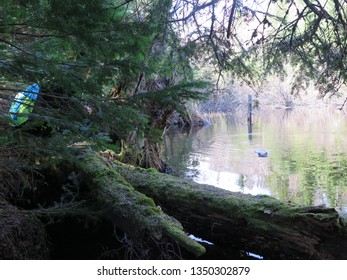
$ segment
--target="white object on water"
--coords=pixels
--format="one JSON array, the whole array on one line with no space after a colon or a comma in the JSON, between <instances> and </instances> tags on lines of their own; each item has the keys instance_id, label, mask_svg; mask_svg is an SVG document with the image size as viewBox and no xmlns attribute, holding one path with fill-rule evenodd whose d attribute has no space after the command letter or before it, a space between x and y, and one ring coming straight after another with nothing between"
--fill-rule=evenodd
<instances>
[{"instance_id":1,"label":"white object on water","mask_svg":"<svg viewBox=\"0 0 347 280\"><path fill-rule=\"evenodd\" d=\"M202 239L198 237L196 237L192 234L190 234L189 237L194 240L201 243L205 243L209 245L214 245L214 244L208 241Z\"/></svg>"}]
</instances>

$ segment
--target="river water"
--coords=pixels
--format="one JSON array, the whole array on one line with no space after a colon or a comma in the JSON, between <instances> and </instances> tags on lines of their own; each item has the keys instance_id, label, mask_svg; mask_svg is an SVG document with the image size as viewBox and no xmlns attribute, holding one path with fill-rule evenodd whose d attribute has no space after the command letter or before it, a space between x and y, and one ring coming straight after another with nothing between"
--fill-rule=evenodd
<instances>
[{"instance_id":1,"label":"river water","mask_svg":"<svg viewBox=\"0 0 347 280\"><path fill-rule=\"evenodd\" d=\"M319 205L324 204L328 207L334 207L339 211L347 213L347 112L325 107L323 108L298 108L290 111L269 109L254 112L252 128L247 125L246 115L241 113L233 115L213 115L206 117L211 121L211 125L200 128L188 129L170 129L165 137L164 146L164 156L166 160L174 169L174 175L190 178L196 182L209 184L227 190L253 194L267 194L282 200L305 206ZM256 151L267 151L267 157L259 157Z\"/></svg>"}]
</instances>

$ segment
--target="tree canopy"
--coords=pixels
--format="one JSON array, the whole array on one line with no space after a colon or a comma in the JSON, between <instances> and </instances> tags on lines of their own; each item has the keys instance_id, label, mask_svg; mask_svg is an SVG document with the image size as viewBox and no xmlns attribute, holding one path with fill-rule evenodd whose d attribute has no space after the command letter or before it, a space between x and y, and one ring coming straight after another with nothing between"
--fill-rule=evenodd
<instances>
[{"instance_id":1,"label":"tree canopy","mask_svg":"<svg viewBox=\"0 0 347 280\"><path fill-rule=\"evenodd\" d=\"M221 74L225 71L230 71L236 76L240 76L250 81L260 79L270 73L284 74L286 65L293 64L297 73L297 79L293 89L298 89L308 81L313 80L320 89L321 94L336 93L346 80L346 38L347 5L345 1L303 0L269 0L245 1L236 0L194 1L176 0L173 10L174 18L172 22L178 25L188 44L193 44L199 46L200 58L202 52L205 61L215 65L217 70Z\"/></svg>"}]
</instances>

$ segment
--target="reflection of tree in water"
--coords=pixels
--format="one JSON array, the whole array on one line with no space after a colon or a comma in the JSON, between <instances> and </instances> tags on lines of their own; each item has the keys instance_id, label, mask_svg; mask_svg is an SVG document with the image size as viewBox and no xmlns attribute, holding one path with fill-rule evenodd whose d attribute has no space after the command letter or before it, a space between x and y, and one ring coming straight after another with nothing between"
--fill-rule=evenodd
<instances>
[{"instance_id":1,"label":"reflection of tree in water","mask_svg":"<svg viewBox=\"0 0 347 280\"><path fill-rule=\"evenodd\" d=\"M347 195L347 179L346 175L347 169L347 163L346 154L342 153L336 155L336 161L332 161L330 165L326 170L327 174L326 175L326 183L327 187L326 189L328 198L331 206L338 206L342 205L342 201L347 201L346 193Z\"/></svg>"},{"instance_id":2,"label":"reflection of tree in water","mask_svg":"<svg viewBox=\"0 0 347 280\"><path fill-rule=\"evenodd\" d=\"M200 138L199 137L199 132L202 127L196 127L192 128L188 127L178 128L169 129L164 138L164 157L168 165L174 166L174 175L181 177L185 177L187 172L189 171L189 177L193 177L199 174L196 168L199 164L199 156L191 153L194 145L199 145ZM189 169L186 167L191 167Z\"/></svg>"},{"instance_id":3,"label":"reflection of tree in water","mask_svg":"<svg viewBox=\"0 0 347 280\"><path fill-rule=\"evenodd\" d=\"M275 165L282 167L277 171L272 167L271 174L268 179L269 185L275 194L282 200L290 200L301 205L309 205L326 204L332 207L341 207L346 203L347 199L346 195L347 191L347 177L345 176L347 169L346 153L341 153L332 156L323 150L322 152L314 153L291 152L287 151L280 159L281 165Z\"/></svg>"},{"instance_id":4,"label":"reflection of tree in water","mask_svg":"<svg viewBox=\"0 0 347 280\"><path fill-rule=\"evenodd\" d=\"M235 130L236 121L235 116L231 115L227 117L223 115L215 115L212 126L202 127L196 126L194 127L172 128L167 131L164 141L164 157L168 164L174 166L175 170L174 175L181 177L189 176L187 177L195 177L199 175L199 166L202 159L200 151L203 151L209 153L209 157L211 168L216 171L224 171L220 168L228 168L231 154L219 147L228 146L230 129ZM226 138L215 139L216 135L219 135L220 131L225 132Z\"/></svg>"},{"instance_id":5,"label":"reflection of tree in water","mask_svg":"<svg viewBox=\"0 0 347 280\"><path fill-rule=\"evenodd\" d=\"M188 171L186 171L185 176L189 178L195 178L199 176L201 174L199 170L200 160L200 156L195 154L191 154L193 155L190 155L187 163Z\"/></svg>"},{"instance_id":6,"label":"reflection of tree in water","mask_svg":"<svg viewBox=\"0 0 347 280\"><path fill-rule=\"evenodd\" d=\"M266 184L266 177L264 174L250 175L244 174L240 174L238 179L237 182L241 192L245 192L245 189L251 190L256 189L263 189Z\"/></svg>"},{"instance_id":7,"label":"reflection of tree in water","mask_svg":"<svg viewBox=\"0 0 347 280\"><path fill-rule=\"evenodd\" d=\"M239 187L240 185L240 190L243 192L246 185L247 176L243 175L245 174L240 174L240 176L238 182Z\"/></svg>"}]
</instances>

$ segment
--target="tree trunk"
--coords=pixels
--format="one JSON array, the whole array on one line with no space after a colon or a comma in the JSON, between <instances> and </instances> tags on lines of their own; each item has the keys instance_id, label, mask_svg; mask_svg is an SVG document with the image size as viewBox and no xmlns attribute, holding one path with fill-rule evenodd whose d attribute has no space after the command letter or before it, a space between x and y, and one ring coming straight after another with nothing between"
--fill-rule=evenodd
<instances>
[{"instance_id":1,"label":"tree trunk","mask_svg":"<svg viewBox=\"0 0 347 280\"><path fill-rule=\"evenodd\" d=\"M169 175L118 164L114 166L122 176L140 192L152 197L157 204L168 214L179 220L187 231L213 243L215 247L222 248L221 252L233 248L245 253L252 252L269 259L347 259L347 248L346 227L342 218L333 208L317 207L303 207L281 202L274 198L265 195L255 196L231 192L206 185L202 185L186 180L176 178Z\"/></svg>"},{"instance_id":2,"label":"tree trunk","mask_svg":"<svg viewBox=\"0 0 347 280\"><path fill-rule=\"evenodd\" d=\"M206 252L204 247L187 236L179 222L161 211L155 204L152 199L134 189L105 159L90 151L80 150L77 163L79 167L85 173L84 180L90 189L89 196L97 202L102 210L109 220L119 227L131 237L134 241L139 240L147 234L159 240L164 236L172 238L174 240L184 248L198 257Z\"/></svg>"}]
</instances>

